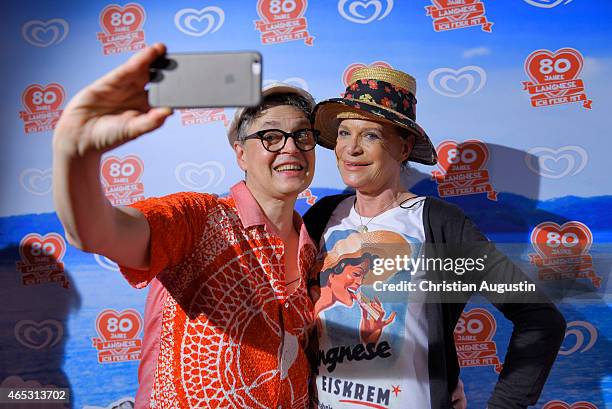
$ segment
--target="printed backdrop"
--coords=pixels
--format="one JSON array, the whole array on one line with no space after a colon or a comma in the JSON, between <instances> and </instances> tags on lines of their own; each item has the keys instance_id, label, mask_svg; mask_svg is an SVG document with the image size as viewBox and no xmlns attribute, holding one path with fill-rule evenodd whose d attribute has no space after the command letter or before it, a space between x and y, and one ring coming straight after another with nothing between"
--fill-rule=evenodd
<instances>
[{"instance_id":1,"label":"printed backdrop","mask_svg":"<svg viewBox=\"0 0 612 409\"><path fill-rule=\"evenodd\" d=\"M264 82L282 80L308 89L318 100L341 95L352 70L367 65L388 65L408 72L418 79L418 119L436 144L441 163L436 167L412 166L404 181L416 193L438 196L460 205L490 238L502 244L515 244L515 260L538 281L550 284L579 283L589 300L566 299L559 305L569 323L564 344L537 407L585 409L612 407L612 318L609 294L610 251L605 249L612 241L612 185L609 181L612 55L611 35L612 3L604 0L357 0L141 1L131 3L22 1L1 4L4 58L2 66L2 140L0 226L0 386L46 385L71 388L73 409L130 407L137 387L137 368L141 352L145 292L132 289L122 278L115 264L104 257L83 253L67 245L62 228L54 212L51 191L52 131L68 100L83 86L127 59L136 50L151 42L164 41L171 52L235 50L258 50L264 57ZM160 130L117 149L106 156L100 174L108 199L118 205L182 190L224 193L242 176L224 137L232 109L177 111ZM468 306L455 332L470 408L484 408L496 380L512 327L496 309L487 303ZM299 197L298 208L302 213L320 197L344 190L331 151L317 148L317 169L313 185Z\"/></svg>"}]
</instances>

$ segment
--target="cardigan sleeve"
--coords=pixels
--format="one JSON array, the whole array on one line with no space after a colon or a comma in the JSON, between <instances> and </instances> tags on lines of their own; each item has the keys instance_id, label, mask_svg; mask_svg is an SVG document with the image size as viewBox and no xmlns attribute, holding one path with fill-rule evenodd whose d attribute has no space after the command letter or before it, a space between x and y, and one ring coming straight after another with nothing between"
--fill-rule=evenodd
<instances>
[{"instance_id":1,"label":"cardigan sleeve","mask_svg":"<svg viewBox=\"0 0 612 409\"><path fill-rule=\"evenodd\" d=\"M537 402L564 338L566 326L565 320L555 305L551 303L547 297L536 289L535 293L527 297L519 293L511 293L501 296L496 293L483 293L505 317L513 323L513 330L506 354L503 368L488 404L488 409L503 409L524 408ZM524 281L532 282L525 274L490 242L486 238L468 218L461 211L460 242L469 246L468 252L475 249L486 254L487 258L481 280L494 283L518 283ZM521 303L521 298L529 300Z\"/></svg>"}]
</instances>

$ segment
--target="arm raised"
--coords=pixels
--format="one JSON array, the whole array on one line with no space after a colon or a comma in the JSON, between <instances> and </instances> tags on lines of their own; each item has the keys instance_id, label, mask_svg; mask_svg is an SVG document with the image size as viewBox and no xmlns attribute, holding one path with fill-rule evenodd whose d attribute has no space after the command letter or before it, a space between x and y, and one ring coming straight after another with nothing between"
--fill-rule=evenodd
<instances>
[{"instance_id":1,"label":"arm raised","mask_svg":"<svg viewBox=\"0 0 612 409\"><path fill-rule=\"evenodd\" d=\"M166 53L163 44L156 44L140 51L123 64L78 92L67 105L55 129L53 140L53 194L56 211L63 225L70 244L85 251L101 254L120 264L137 269L146 269L149 265L149 248L150 232L146 219L137 209L115 207L106 199L100 179L100 162L104 153L161 126L172 111L167 108L150 108L144 88L149 79L149 65L158 57Z\"/></svg>"}]
</instances>

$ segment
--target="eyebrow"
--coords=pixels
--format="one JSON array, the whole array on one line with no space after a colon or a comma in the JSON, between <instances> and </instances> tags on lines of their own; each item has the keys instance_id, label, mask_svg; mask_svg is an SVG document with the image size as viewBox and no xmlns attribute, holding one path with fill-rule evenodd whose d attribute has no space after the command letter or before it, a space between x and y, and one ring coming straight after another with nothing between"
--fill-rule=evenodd
<instances>
[{"instance_id":1,"label":"eyebrow","mask_svg":"<svg viewBox=\"0 0 612 409\"><path fill-rule=\"evenodd\" d=\"M272 120L268 120L263 123L262 126L271 126L276 127L280 126L280 122L278 121ZM305 127L310 127L310 122L306 119L302 119L304 120L300 120L299 124L301 125L303 124L308 126Z\"/></svg>"}]
</instances>

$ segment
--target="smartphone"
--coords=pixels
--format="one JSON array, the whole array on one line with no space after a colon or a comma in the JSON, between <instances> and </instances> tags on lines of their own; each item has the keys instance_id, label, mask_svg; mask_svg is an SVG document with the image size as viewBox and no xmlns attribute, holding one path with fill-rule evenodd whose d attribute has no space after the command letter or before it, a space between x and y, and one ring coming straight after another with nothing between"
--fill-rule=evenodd
<instances>
[{"instance_id":1,"label":"smartphone","mask_svg":"<svg viewBox=\"0 0 612 409\"><path fill-rule=\"evenodd\" d=\"M257 52L229 52L225 53L181 53L167 54L159 58L150 65L150 80L148 92L149 104L153 107L192 108L225 107L248 107L257 105L261 102L262 74L262 56Z\"/></svg>"}]
</instances>

